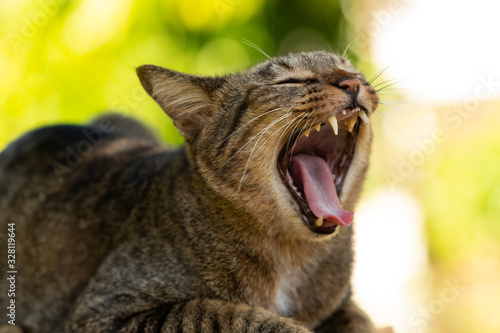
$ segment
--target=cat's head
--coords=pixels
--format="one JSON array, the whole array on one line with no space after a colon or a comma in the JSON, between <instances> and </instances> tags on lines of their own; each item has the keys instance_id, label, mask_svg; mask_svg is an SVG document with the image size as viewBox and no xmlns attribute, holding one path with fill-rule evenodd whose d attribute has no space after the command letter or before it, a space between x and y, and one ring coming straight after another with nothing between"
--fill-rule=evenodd
<instances>
[{"instance_id":1,"label":"cat's head","mask_svg":"<svg viewBox=\"0 0 500 333\"><path fill-rule=\"evenodd\" d=\"M371 141L370 117L378 105L378 97L375 90L349 61L332 53L319 51L278 57L257 65L244 72L222 77L199 77L149 65L138 68L138 74L143 86L171 118L187 142L187 152L205 184L218 194L254 216L270 235L283 234L307 237L333 234L339 225L348 226L353 218L352 210L361 190L368 164Z\"/></svg>"}]
</instances>

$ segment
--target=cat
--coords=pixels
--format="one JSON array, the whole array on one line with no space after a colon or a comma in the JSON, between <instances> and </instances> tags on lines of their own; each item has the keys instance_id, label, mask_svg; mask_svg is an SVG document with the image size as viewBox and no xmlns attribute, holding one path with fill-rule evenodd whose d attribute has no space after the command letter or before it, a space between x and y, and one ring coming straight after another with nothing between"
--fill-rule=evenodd
<instances>
[{"instance_id":1,"label":"cat","mask_svg":"<svg viewBox=\"0 0 500 333\"><path fill-rule=\"evenodd\" d=\"M0 216L2 239L0 258L7 258L7 225L15 226L15 324L26 332L166 332L374 332L370 318L351 300L350 279L353 262L353 211L361 190L368 166L372 136L370 118L378 105L379 96L362 74L345 58L326 51L314 51L275 57L239 73L217 77L201 77L151 65L140 66L137 71L142 86L171 119L185 139L185 145L178 149L171 149L159 143L151 132L135 120L118 115L106 115L85 126L59 125L34 130L10 144L0 155ZM5 279L1 284L0 304L8 304ZM4 330L11 328L3 315Z\"/></svg>"}]
</instances>

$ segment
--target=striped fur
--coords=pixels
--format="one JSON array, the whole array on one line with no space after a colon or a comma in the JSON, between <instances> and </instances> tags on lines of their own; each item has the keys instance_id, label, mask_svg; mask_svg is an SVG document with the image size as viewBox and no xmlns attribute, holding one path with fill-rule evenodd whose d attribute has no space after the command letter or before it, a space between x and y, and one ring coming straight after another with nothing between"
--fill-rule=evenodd
<instances>
[{"instance_id":1,"label":"striped fur","mask_svg":"<svg viewBox=\"0 0 500 333\"><path fill-rule=\"evenodd\" d=\"M348 96L334 84L347 75L361 81L358 97L371 115L377 105L376 92L347 60L328 52L310 52L275 58L240 73L217 78L199 77L148 65L139 68L138 73L144 88L155 99L186 139L186 145L176 151L164 147L141 125L130 119L115 115L99 119L87 126L52 126L30 132L7 147L0 155L0 219L2 238L0 256L6 258L5 233L7 223L16 222L17 265L16 324L27 332L337 332L372 333L371 321L350 300L350 278L353 258L352 227L342 227L331 236L314 234L304 224L277 171L278 154L294 132L311 125L325 114L341 106ZM359 195L368 165L372 129L364 124L359 131L356 152L342 189L341 202L345 209L352 210ZM1 283L0 304L6 304L6 283Z\"/></svg>"}]
</instances>

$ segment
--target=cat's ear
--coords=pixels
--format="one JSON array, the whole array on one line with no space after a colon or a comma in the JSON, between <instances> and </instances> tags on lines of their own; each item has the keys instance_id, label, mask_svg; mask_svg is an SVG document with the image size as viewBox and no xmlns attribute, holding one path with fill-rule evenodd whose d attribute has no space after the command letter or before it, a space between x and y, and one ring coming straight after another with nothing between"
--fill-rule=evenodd
<instances>
[{"instance_id":1,"label":"cat's ear","mask_svg":"<svg viewBox=\"0 0 500 333\"><path fill-rule=\"evenodd\" d=\"M215 110L215 106L213 98L215 91L224 83L225 79L223 78L201 77L182 73L157 66L149 65L145 65L137 68L137 73L142 85L146 91L161 107L173 121L175 125L188 142L194 140Z\"/></svg>"}]
</instances>

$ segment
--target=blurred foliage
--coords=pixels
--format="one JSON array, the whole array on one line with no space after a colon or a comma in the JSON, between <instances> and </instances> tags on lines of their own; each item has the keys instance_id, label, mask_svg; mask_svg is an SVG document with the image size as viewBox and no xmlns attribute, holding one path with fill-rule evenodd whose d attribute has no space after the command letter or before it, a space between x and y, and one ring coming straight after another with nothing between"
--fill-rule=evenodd
<instances>
[{"instance_id":1,"label":"blurred foliage","mask_svg":"<svg viewBox=\"0 0 500 333\"><path fill-rule=\"evenodd\" d=\"M224 74L240 70L266 58L249 44L255 44L271 56L299 50L326 49L335 50L341 43L344 48L347 43L338 41L346 24L338 1L310 1L258 0L190 0L182 1L94 0L76 1L60 0L34 1L4 1L0 3L0 29L2 40L0 47L0 70L3 79L0 83L0 149L27 130L43 125L59 122L83 122L105 110L112 110L138 117L147 123L166 140L177 145L183 141L170 122L141 88L134 71L141 64L153 64L185 72L206 75Z\"/></svg>"},{"instance_id":2,"label":"blurred foliage","mask_svg":"<svg viewBox=\"0 0 500 333\"><path fill-rule=\"evenodd\" d=\"M446 140L440 148L440 161L432 171L432 178L420 185L419 189L428 218L427 228L430 241L430 256L437 264L453 266L466 260L473 260L479 253L491 251L493 245L496 249L495 254L500 254L500 206L500 133L498 129L500 125L500 117L498 113L499 101L482 104L476 113L474 118L462 119L457 128L447 128ZM446 123L441 123L442 128L446 128Z\"/></svg>"}]
</instances>

